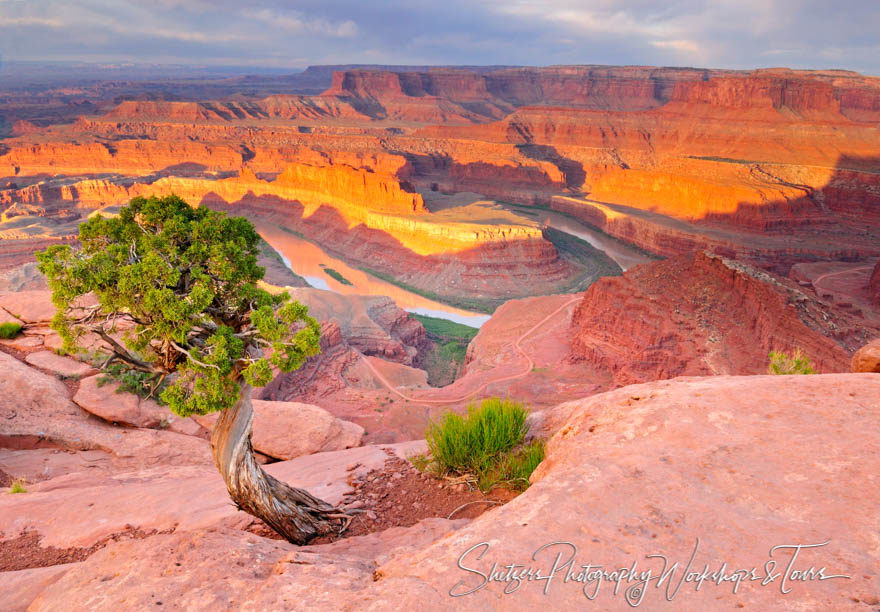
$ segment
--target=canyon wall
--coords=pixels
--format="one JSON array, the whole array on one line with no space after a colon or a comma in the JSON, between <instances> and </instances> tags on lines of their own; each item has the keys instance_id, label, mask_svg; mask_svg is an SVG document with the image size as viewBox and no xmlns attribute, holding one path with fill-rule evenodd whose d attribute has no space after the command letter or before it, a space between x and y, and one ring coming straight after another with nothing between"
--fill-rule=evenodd
<instances>
[{"instance_id":1,"label":"canyon wall","mask_svg":"<svg viewBox=\"0 0 880 612\"><path fill-rule=\"evenodd\" d=\"M828 226L843 218L847 223L864 226L880 224L880 124L880 117L869 110L880 105L880 81L847 73L810 73L781 70L734 74L716 73L697 79L680 79L671 84L657 104L630 112L571 104L522 106L502 120L481 125L424 127L416 132L420 137L480 143L510 143L554 161L566 177L566 188L598 200L639 208L690 221L705 222L752 231L785 231L798 226ZM544 185L534 184L537 193Z\"/></svg>"},{"instance_id":2,"label":"canyon wall","mask_svg":"<svg viewBox=\"0 0 880 612\"><path fill-rule=\"evenodd\" d=\"M611 372L616 386L684 375L759 374L767 371L769 350L791 352L801 347L821 372L847 372L851 354L880 331L863 325L863 320L822 301L792 283L740 263L699 252L639 266L619 277L603 279L588 289L572 318L570 360Z\"/></svg>"},{"instance_id":3,"label":"canyon wall","mask_svg":"<svg viewBox=\"0 0 880 612\"><path fill-rule=\"evenodd\" d=\"M473 287L510 283L543 266L545 278L562 279L565 266L536 225L458 222L437 215L425 202L435 192L438 211L449 204L439 195L469 194L565 212L654 254L673 255L706 248L784 273L795 262L822 259L859 259L880 256L880 80L844 71L731 71L637 67L559 66L542 68L339 69L324 92L314 96L256 93L223 99L173 100L156 96L123 101L102 114L90 115L70 125L24 130L0 143L0 203L11 217L62 216L60 212L123 202L134 195L175 192L196 203L235 204L254 214L293 219L290 228L368 258L370 268L424 285L426 258L439 256L451 266L455 252L460 271L443 280ZM477 279L471 262L513 257L514 265L478 266L489 278ZM400 255L410 268L379 261L382 248L399 255L400 247L413 253ZM19 226L3 235L25 236ZM330 74L317 70L314 82ZM563 288L555 281L540 286Z\"/></svg>"},{"instance_id":4,"label":"canyon wall","mask_svg":"<svg viewBox=\"0 0 880 612\"><path fill-rule=\"evenodd\" d=\"M123 204L137 196L176 194L192 203L239 204L242 211L251 206L263 207L267 215L288 220L292 228L305 221L316 227L315 220L307 221L320 207L331 209L322 214L336 214L349 230L360 224L369 229L385 232L404 247L419 255L427 255L464 251L492 243L514 243L518 241L544 241L541 229L535 224L491 224L435 218L428 213L420 194L405 190L406 185L393 176L350 167L343 164L316 166L304 164L290 164L274 180L263 181L247 168L239 176L216 180L190 177L167 176L148 182L130 180L88 179L66 184L42 183L0 193L0 206L5 206L8 216L26 208L40 216L63 214L73 208L95 208ZM265 210L273 201L278 203L271 211Z\"/></svg>"},{"instance_id":5,"label":"canyon wall","mask_svg":"<svg viewBox=\"0 0 880 612\"><path fill-rule=\"evenodd\" d=\"M874 269L870 278L868 288L869 294L873 300L874 304L880 309L880 262L879 260Z\"/></svg>"},{"instance_id":6,"label":"canyon wall","mask_svg":"<svg viewBox=\"0 0 880 612\"><path fill-rule=\"evenodd\" d=\"M214 102L189 102L138 100L124 101L104 115L104 119L120 122L133 121L150 122L154 121L182 123L223 122L269 119L302 120L346 118L353 119L370 119L350 105L336 100L305 96L283 95L274 95L260 100L241 102L222 101Z\"/></svg>"},{"instance_id":7,"label":"canyon wall","mask_svg":"<svg viewBox=\"0 0 880 612\"><path fill-rule=\"evenodd\" d=\"M356 268L366 269L429 297L471 310L490 311L505 300L534 293L554 293L565 290L577 278L606 272L601 261L573 261L563 256L543 234L527 228L511 228L512 236L502 227L488 228L478 231L464 227L457 237L454 228L417 220L407 229L401 226L392 231L371 228L364 224L351 225L332 207L322 206L306 217L300 203L265 198L235 202L229 207L224 202L204 204L248 217L259 227L268 224L288 229L321 246L322 250ZM422 230L432 229L447 234L426 238ZM408 222L408 218L398 217L401 224Z\"/></svg>"},{"instance_id":8,"label":"canyon wall","mask_svg":"<svg viewBox=\"0 0 880 612\"><path fill-rule=\"evenodd\" d=\"M122 140L110 143L97 142L93 143L54 142L14 145L0 157L0 176L72 174L76 175L116 173L136 176L150 174L159 170L188 172L193 170L216 172L238 170L242 165L244 160L239 147L232 145L214 145L192 142L176 142L141 140Z\"/></svg>"},{"instance_id":9,"label":"canyon wall","mask_svg":"<svg viewBox=\"0 0 880 612\"><path fill-rule=\"evenodd\" d=\"M78 210L122 204L137 196L176 194L194 205L205 205L251 218L259 227L271 224L320 245L326 252L354 266L363 267L436 298L452 300L466 307L489 311L506 299L522 297L533 291L553 293L575 287L581 290L589 280L615 267L598 253L588 256L560 254L537 223L503 221L492 211L457 214L428 213L421 195L407 190L407 184L393 175L345 165L339 160L362 161L404 169L405 164L388 156L369 159L352 154L326 156L313 152L312 161L325 161L325 165L290 164L272 180L263 180L247 168L237 176L222 179L176 176L150 177L146 180L107 178L56 184L50 181L1 192L0 202L9 218L23 213L45 217L43 233L51 236L50 224Z\"/></svg>"},{"instance_id":10,"label":"canyon wall","mask_svg":"<svg viewBox=\"0 0 880 612\"><path fill-rule=\"evenodd\" d=\"M832 226L823 232L790 230L776 233L732 232L727 228L691 224L653 212L579 198L553 196L550 207L595 227L616 238L649 252L664 256L672 256L704 249L728 257L749 261L785 276L795 262L826 259L843 260L857 260L871 258L878 254L880 246L869 240L849 240L849 229ZM864 232L852 232L863 239Z\"/></svg>"},{"instance_id":11,"label":"canyon wall","mask_svg":"<svg viewBox=\"0 0 880 612\"><path fill-rule=\"evenodd\" d=\"M441 68L428 71L390 71L363 69L335 71L331 84L321 97L349 101L379 108L386 102L421 99L451 102L486 118L521 107L534 105L615 111L643 111L665 106L675 110L682 102L690 107L710 106L755 111L786 109L806 118L836 116L876 121L878 89L875 82L855 73L839 72L800 72L782 69L772 70L741 71L627 66L553 66L538 68L510 68L479 73L473 70Z\"/></svg>"},{"instance_id":12,"label":"canyon wall","mask_svg":"<svg viewBox=\"0 0 880 612\"><path fill-rule=\"evenodd\" d=\"M149 193L176 193L196 203L211 192L230 202L240 200L248 194L255 196L269 195L290 200L298 200L313 206L329 204L349 212L359 220L371 213L408 214L426 212L421 195L410 190L395 176L369 169L357 168L342 163L317 165L299 163L286 165L281 173L272 181L262 181L250 168L244 168L238 176L217 180L180 176L164 176L149 182L129 180L90 179L64 184L45 182L18 189L10 189L0 193L0 205L23 203L51 206L66 203L78 203L90 208L123 203L132 197Z\"/></svg>"}]
</instances>

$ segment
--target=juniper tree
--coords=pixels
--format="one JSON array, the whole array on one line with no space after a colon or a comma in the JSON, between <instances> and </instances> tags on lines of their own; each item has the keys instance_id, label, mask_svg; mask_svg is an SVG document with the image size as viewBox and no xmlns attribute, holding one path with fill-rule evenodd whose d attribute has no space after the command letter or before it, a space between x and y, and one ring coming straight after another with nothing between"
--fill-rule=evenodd
<instances>
[{"instance_id":1,"label":"juniper tree","mask_svg":"<svg viewBox=\"0 0 880 612\"><path fill-rule=\"evenodd\" d=\"M249 388L269 383L274 367L285 373L299 368L309 356L319 353L319 324L308 315L307 308L284 294L274 295L256 285L265 272L257 263L260 237L249 221L203 207L193 208L176 196L135 198L114 217L96 216L79 226L80 250L56 244L37 254L40 270L47 278L57 312L51 325L63 340L63 350L75 353L87 333L99 336L106 348L101 366L136 372L150 380L155 388L164 387L158 398L180 416L221 412L210 439L214 460L237 507L260 518L288 540L299 544L342 527L347 519L346 514L303 490L292 487L265 473L255 460L251 440L253 413Z\"/></svg>"}]
</instances>

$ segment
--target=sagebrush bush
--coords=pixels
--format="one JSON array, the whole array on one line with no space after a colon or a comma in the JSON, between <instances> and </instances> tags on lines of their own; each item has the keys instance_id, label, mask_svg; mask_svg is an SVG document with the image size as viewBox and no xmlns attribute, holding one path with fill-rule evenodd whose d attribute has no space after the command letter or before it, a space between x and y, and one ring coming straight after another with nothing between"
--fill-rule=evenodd
<instances>
[{"instance_id":1,"label":"sagebrush bush","mask_svg":"<svg viewBox=\"0 0 880 612\"><path fill-rule=\"evenodd\" d=\"M799 347L790 355L780 351L771 351L769 354L769 360L768 373L778 375L803 375L816 374L817 371L809 358L808 358Z\"/></svg>"},{"instance_id":2,"label":"sagebrush bush","mask_svg":"<svg viewBox=\"0 0 880 612\"><path fill-rule=\"evenodd\" d=\"M537 441L522 445L529 428L526 419L529 411L519 402L494 398L485 400L479 406L469 405L467 415L463 416L455 413L448 413L426 428L426 438L431 458L423 457L413 458L414 464L423 471L429 470L439 475L469 475L474 479L480 489L486 491L498 484L504 483L518 489L527 488L529 475L543 458L543 442Z\"/></svg>"},{"instance_id":3,"label":"sagebrush bush","mask_svg":"<svg viewBox=\"0 0 880 612\"><path fill-rule=\"evenodd\" d=\"M10 339L15 337L21 332L22 328L22 324L14 322L5 322L0 324L0 338L6 339Z\"/></svg>"},{"instance_id":4,"label":"sagebrush bush","mask_svg":"<svg viewBox=\"0 0 880 612\"><path fill-rule=\"evenodd\" d=\"M509 482L514 489L524 489L528 487L530 475L544 459L545 451L545 445L543 440L535 439L507 456L502 474L505 481Z\"/></svg>"},{"instance_id":5,"label":"sagebrush bush","mask_svg":"<svg viewBox=\"0 0 880 612\"><path fill-rule=\"evenodd\" d=\"M479 407L473 404L468 407L468 413L465 417L454 413L447 413L438 422L430 424L425 436L433 459L439 463L441 467L449 471L478 471L498 455L511 449L522 442L528 430L526 423L527 411L519 402L494 398L484 400Z\"/></svg>"},{"instance_id":6,"label":"sagebrush bush","mask_svg":"<svg viewBox=\"0 0 880 612\"><path fill-rule=\"evenodd\" d=\"M13 494L26 493L27 491L26 486L25 488L26 482L24 479L18 478L13 481L11 485L9 493Z\"/></svg>"}]
</instances>

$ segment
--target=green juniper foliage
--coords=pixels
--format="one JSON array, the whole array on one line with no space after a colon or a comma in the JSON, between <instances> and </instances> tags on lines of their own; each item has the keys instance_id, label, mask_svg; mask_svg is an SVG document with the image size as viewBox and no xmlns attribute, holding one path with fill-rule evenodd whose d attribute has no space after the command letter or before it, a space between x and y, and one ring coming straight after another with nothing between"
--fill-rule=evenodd
<instances>
[{"instance_id":1,"label":"green juniper foliage","mask_svg":"<svg viewBox=\"0 0 880 612\"><path fill-rule=\"evenodd\" d=\"M58 310L51 325L64 341L63 350L74 353L83 334L97 333L113 350L102 365L121 364L127 369L155 377L156 387L165 382L160 398L178 415L204 414L232 407L239 398L241 379L253 386L265 385L272 379L272 365L285 373L297 369L310 356L318 354L320 327L302 304L291 300L288 294L273 295L257 286L265 271L257 263L260 239L251 222L202 207L194 208L174 195L166 197L135 198L113 218L97 216L82 224L79 229L80 251L65 245L54 245L37 254L40 270L47 278ZM262 352L267 348L272 354L267 359ZM120 331L124 342L115 341Z\"/></svg>"}]
</instances>

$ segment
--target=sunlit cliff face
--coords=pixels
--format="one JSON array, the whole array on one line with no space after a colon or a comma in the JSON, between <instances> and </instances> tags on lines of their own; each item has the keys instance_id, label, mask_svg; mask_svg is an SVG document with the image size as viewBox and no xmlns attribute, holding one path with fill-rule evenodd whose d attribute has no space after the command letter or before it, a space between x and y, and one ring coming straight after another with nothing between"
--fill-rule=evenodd
<instances>
[{"instance_id":1,"label":"sunlit cliff face","mask_svg":"<svg viewBox=\"0 0 880 612\"><path fill-rule=\"evenodd\" d=\"M871 249L870 227L878 223L880 80L845 72L731 71L637 67L554 67L487 71L447 70L405 74L369 70L339 71L325 93L315 96L257 94L239 101L127 101L69 124L20 131L0 149L1 203L13 215L60 219L60 211L119 204L136 195L174 192L194 203L238 204L267 203L304 221L318 223L321 209L331 209L334 221L354 234L365 229L383 233L388 243L419 257L474 256L483 245L494 249L494 259L507 257L503 245L523 246L545 259L550 245L542 239L538 217L500 215L489 206L435 206L429 194L476 194L471 203L486 199L555 209L596 224L607 232L651 252L667 255L710 243L690 235L710 226L724 232L724 247L749 253L762 232L790 233L802 252L817 251L817 240L846 246L866 255ZM650 225L619 206L686 223Z\"/></svg>"}]
</instances>

